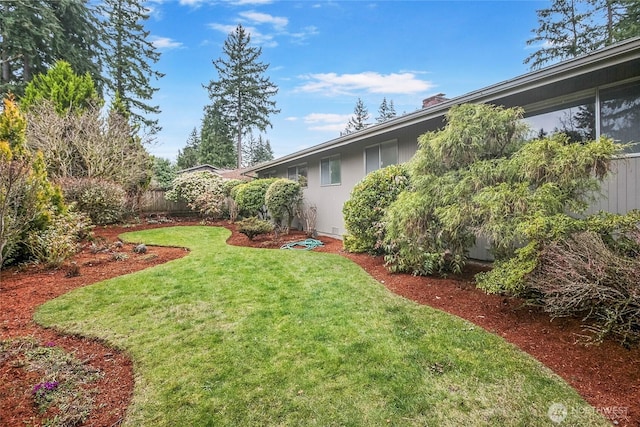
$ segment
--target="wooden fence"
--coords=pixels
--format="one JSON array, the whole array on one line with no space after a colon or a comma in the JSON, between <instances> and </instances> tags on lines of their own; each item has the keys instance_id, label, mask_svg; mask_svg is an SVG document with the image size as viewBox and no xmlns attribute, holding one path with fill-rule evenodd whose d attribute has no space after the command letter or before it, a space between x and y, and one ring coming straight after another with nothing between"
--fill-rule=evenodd
<instances>
[{"instance_id":1,"label":"wooden fence","mask_svg":"<svg viewBox=\"0 0 640 427\"><path fill-rule=\"evenodd\" d=\"M196 215L184 202L175 202L165 199L165 191L161 190L148 190L143 195L140 201L140 209L141 213L145 214L160 213L170 215L175 215L179 216L186 215Z\"/></svg>"}]
</instances>

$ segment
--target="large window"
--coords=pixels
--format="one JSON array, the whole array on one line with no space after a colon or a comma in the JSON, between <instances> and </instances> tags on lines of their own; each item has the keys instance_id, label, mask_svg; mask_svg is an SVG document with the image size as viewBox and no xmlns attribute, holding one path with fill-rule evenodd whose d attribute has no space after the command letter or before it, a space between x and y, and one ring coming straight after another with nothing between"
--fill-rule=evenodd
<instances>
[{"instance_id":1,"label":"large window","mask_svg":"<svg viewBox=\"0 0 640 427\"><path fill-rule=\"evenodd\" d=\"M365 149L365 170L366 174L381 168L398 163L398 148L396 140L369 147Z\"/></svg>"},{"instance_id":2,"label":"large window","mask_svg":"<svg viewBox=\"0 0 640 427\"><path fill-rule=\"evenodd\" d=\"M595 95L584 98L581 98L552 105L546 108L531 111L532 114L524 119L531 127L531 138L540 138L560 132L567 134L572 142L583 142L595 139L596 135L595 112Z\"/></svg>"},{"instance_id":3,"label":"large window","mask_svg":"<svg viewBox=\"0 0 640 427\"><path fill-rule=\"evenodd\" d=\"M299 182L301 186L306 187L307 185L307 164L297 165L292 167L288 167L287 174L288 179Z\"/></svg>"},{"instance_id":4,"label":"large window","mask_svg":"<svg viewBox=\"0 0 640 427\"><path fill-rule=\"evenodd\" d=\"M334 156L322 159L320 163L321 177L321 185L324 186L333 185L337 185L341 183L341 174L340 155Z\"/></svg>"},{"instance_id":5,"label":"large window","mask_svg":"<svg viewBox=\"0 0 640 427\"><path fill-rule=\"evenodd\" d=\"M600 133L610 137L619 142L624 143L637 143L627 148L626 152L640 153L640 81L636 81L631 83L600 91Z\"/></svg>"}]
</instances>

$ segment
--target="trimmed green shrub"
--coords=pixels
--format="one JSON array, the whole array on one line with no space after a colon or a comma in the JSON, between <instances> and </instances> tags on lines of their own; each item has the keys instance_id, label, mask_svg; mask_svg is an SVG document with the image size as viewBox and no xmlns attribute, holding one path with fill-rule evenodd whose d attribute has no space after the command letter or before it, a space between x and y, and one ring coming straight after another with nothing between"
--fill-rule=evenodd
<instances>
[{"instance_id":1,"label":"trimmed green shrub","mask_svg":"<svg viewBox=\"0 0 640 427\"><path fill-rule=\"evenodd\" d=\"M240 212L244 217L258 216L264 219L267 217L267 212L265 204L265 196L268 188L277 178L267 178L265 179L257 179L234 187L231 193L237 204Z\"/></svg>"},{"instance_id":2,"label":"trimmed green shrub","mask_svg":"<svg viewBox=\"0 0 640 427\"><path fill-rule=\"evenodd\" d=\"M225 180L222 185L223 187L223 193L228 197L233 197L232 195L232 191L238 186L247 182L239 179L228 179L230 180Z\"/></svg>"},{"instance_id":3,"label":"trimmed green shrub","mask_svg":"<svg viewBox=\"0 0 640 427\"><path fill-rule=\"evenodd\" d=\"M384 235L384 217L386 210L409 185L409 173L404 165L392 165L372 172L356 185L352 191L350 197L343 206L343 213L346 229L348 233L344 238L344 246L347 251L358 253L362 252L377 253L381 251L380 243Z\"/></svg>"},{"instance_id":4,"label":"trimmed green shrub","mask_svg":"<svg viewBox=\"0 0 640 427\"><path fill-rule=\"evenodd\" d=\"M237 228L238 232L246 235L249 239L249 240L253 240L256 236L269 233L273 231L274 227L272 223L268 221L260 219L257 217L250 217L237 222Z\"/></svg>"},{"instance_id":5,"label":"trimmed green shrub","mask_svg":"<svg viewBox=\"0 0 640 427\"><path fill-rule=\"evenodd\" d=\"M200 171L198 172L184 173L173 180L171 189L166 193L165 197L169 200L186 202L189 208L202 214L209 217L219 218L224 215L226 208L226 197L224 191L224 181L217 175L208 171Z\"/></svg>"},{"instance_id":6,"label":"trimmed green shrub","mask_svg":"<svg viewBox=\"0 0 640 427\"><path fill-rule=\"evenodd\" d=\"M77 210L88 215L92 222L97 225L103 225L116 223L122 220L125 214L125 209L127 197L126 192L120 184L100 179L82 178L77 178L60 180L59 182L62 188L65 199L68 203L74 203Z\"/></svg>"},{"instance_id":7,"label":"trimmed green shrub","mask_svg":"<svg viewBox=\"0 0 640 427\"><path fill-rule=\"evenodd\" d=\"M297 182L284 178L275 180L268 188L265 194L265 203L272 220L277 224L284 225L286 220L287 231L290 228L303 198L301 185Z\"/></svg>"}]
</instances>

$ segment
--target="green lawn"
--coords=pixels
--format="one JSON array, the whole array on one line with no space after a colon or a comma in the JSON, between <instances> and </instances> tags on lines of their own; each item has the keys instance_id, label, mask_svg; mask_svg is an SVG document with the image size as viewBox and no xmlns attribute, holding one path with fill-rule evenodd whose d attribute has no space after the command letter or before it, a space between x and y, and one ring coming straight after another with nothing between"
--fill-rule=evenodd
<instances>
[{"instance_id":1,"label":"green lawn","mask_svg":"<svg viewBox=\"0 0 640 427\"><path fill-rule=\"evenodd\" d=\"M129 353L134 360L136 387L125 426L441 426L503 425L540 426L552 425L547 411L553 403L562 403L569 411L563 426L608 425L569 386L541 364L501 339L463 320L425 306L421 306L390 293L355 264L337 255L309 252L242 248L225 245L228 229L202 226L166 228L123 234L124 240L149 244L191 247L189 256L156 267L76 290L42 306L35 316L38 323L76 334L98 337Z\"/></svg>"}]
</instances>

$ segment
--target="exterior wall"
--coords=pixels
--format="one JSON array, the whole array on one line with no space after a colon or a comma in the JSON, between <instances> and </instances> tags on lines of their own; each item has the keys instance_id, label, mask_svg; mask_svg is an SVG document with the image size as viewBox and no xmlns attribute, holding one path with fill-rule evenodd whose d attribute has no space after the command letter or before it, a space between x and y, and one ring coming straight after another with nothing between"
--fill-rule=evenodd
<instances>
[{"instance_id":1,"label":"exterior wall","mask_svg":"<svg viewBox=\"0 0 640 427\"><path fill-rule=\"evenodd\" d=\"M589 208L588 213L595 213L599 211L604 211L615 213L624 214L634 209L640 209L640 155L636 155L615 160L613 164L613 172L604 182L601 188L602 196Z\"/></svg>"}]
</instances>

